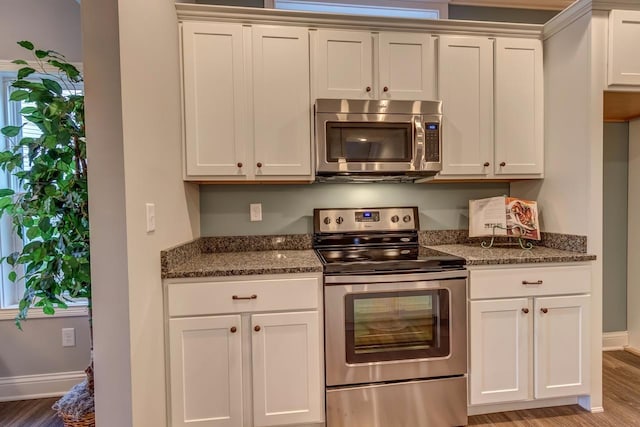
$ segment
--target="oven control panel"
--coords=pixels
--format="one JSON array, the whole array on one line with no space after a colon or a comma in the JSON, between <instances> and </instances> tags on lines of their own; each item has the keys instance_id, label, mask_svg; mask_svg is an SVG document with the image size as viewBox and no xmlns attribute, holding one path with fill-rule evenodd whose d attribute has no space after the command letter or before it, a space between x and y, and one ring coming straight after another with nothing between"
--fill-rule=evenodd
<instances>
[{"instance_id":1,"label":"oven control panel","mask_svg":"<svg viewBox=\"0 0 640 427\"><path fill-rule=\"evenodd\" d=\"M401 208L364 208L354 209L350 208L338 209L314 209L314 228L316 233L341 232L376 231L406 231L419 229L418 215L418 211L417 207L405 207Z\"/></svg>"}]
</instances>

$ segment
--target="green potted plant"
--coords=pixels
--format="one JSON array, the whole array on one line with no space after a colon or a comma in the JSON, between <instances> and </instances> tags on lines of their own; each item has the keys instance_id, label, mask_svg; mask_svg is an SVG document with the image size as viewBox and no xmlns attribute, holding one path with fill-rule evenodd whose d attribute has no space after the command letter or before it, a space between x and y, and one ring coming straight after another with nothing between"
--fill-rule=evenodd
<instances>
[{"instance_id":1,"label":"green potted plant","mask_svg":"<svg viewBox=\"0 0 640 427\"><path fill-rule=\"evenodd\" d=\"M36 49L30 41L21 41L17 43L32 53L34 61L16 60L12 62L21 66L12 85L10 100L21 103L22 125L5 126L0 131L7 139L6 150L0 152L0 167L9 174L16 184L11 188L0 189L0 214L10 216L13 230L22 242L21 247L0 259L13 268L8 274L9 281L24 281L24 293L19 302L16 324L20 329L31 308L39 308L46 314L53 315L56 309L66 309L69 303L79 298L87 299L91 326L91 286L89 244L89 223L86 149L84 119L84 95L77 89L82 80L81 72L56 51ZM87 369L87 381L77 386L54 406L65 420L66 425L80 426L91 425L93 416L93 372L92 361ZM36 127L38 136L23 136L24 126Z\"/></svg>"}]
</instances>

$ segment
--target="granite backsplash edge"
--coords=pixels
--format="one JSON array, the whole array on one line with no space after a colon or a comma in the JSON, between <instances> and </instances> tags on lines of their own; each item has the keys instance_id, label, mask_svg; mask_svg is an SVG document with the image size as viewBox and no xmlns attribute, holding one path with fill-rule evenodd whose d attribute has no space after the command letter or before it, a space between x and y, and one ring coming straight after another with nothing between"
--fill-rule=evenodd
<instances>
[{"instance_id":1,"label":"granite backsplash edge","mask_svg":"<svg viewBox=\"0 0 640 427\"><path fill-rule=\"evenodd\" d=\"M420 230L418 235L419 239L419 243L423 246L432 246L450 244L467 244L480 245L481 242L491 240L488 238L476 237L472 238L468 237L468 230ZM565 234L557 233L541 232L541 241L529 240L535 245L561 250L583 253L587 253L587 236ZM510 243L517 242L516 238L500 237L496 237L495 243Z\"/></svg>"},{"instance_id":2,"label":"granite backsplash edge","mask_svg":"<svg viewBox=\"0 0 640 427\"><path fill-rule=\"evenodd\" d=\"M258 251L281 250L307 250L312 249L313 236L309 234L294 234L290 235L227 236L216 236L202 237L161 251L161 272L163 277L171 270L202 253ZM487 238L468 238L468 230L420 230L418 234L420 246L433 246L449 244L478 244ZM575 252L587 253L587 236L542 232L540 241L532 241L534 245ZM501 237L496 239L496 243L514 242L514 239Z\"/></svg>"}]
</instances>

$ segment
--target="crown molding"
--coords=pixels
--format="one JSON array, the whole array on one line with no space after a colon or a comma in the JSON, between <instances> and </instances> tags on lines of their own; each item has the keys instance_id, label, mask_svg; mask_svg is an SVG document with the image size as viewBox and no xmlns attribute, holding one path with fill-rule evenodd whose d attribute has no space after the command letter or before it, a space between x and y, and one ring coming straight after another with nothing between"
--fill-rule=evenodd
<instances>
[{"instance_id":1,"label":"crown molding","mask_svg":"<svg viewBox=\"0 0 640 427\"><path fill-rule=\"evenodd\" d=\"M497 0L450 0L447 2L451 5L475 6L482 7L494 7L542 10L563 10L570 6L573 2L573 0Z\"/></svg>"},{"instance_id":2,"label":"crown molding","mask_svg":"<svg viewBox=\"0 0 640 427\"><path fill-rule=\"evenodd\" d=\"M369 16L329 14L256 8L205 5L184 3L176 3L176 8L179 21L218 21L244 23L242 24L303 25L312 28L335 28L377 30L399 30L429 32L435 34L475 34L489 36L502 36L536 38L541 38L543 26L536 24L529 24L452 20L434 20L373 17Z\"/></svg>"}]
</instances>

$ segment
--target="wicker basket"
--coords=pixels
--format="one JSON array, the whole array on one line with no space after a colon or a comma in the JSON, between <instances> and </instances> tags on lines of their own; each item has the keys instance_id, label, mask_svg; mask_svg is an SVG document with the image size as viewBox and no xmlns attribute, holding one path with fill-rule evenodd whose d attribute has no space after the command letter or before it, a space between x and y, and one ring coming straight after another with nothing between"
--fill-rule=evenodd
<instances>
[{"instance_id":1,"label":"wicker basket","mask_svg":"<svg viewBox=\"0 0 640 427\"><path fill-rule=\"evenodd\" d=\"M64 414L59 414L63 420L65 427L95 427L95 412L91 412L86 414L78 420L74 420L72 416Z\"/></svg>"}]
</instances>

